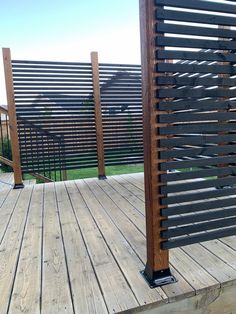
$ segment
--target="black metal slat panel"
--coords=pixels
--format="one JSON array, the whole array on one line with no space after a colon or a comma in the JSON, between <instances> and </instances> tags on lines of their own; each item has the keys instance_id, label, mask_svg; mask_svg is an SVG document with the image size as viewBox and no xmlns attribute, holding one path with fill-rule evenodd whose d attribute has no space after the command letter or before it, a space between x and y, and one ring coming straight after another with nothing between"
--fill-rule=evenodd
<instances>
[{"instance_id":1,"label":"black metal slat panel","mask_svg":"<svg viewBox=\"0 0 236 314\"><path fill-rule=\"evenodd\" d=\"M104 76L100 75L101 93L102 117L103 121L104 137L105 155L106 165L113 165L126 162L129 163L143 163L143 155L142 120L142 100L141 77L141 67L135 68L128 68L121 65L109 65L111 72L110 76ZM121 91L117 94L117 87L121 82L126 84ZM104 71L108 68L107 64L100 64L100 72ZM135 91L132 87L134 81L136 85ZM127 152L121 150L125 145ZM124 97L125 94L129 95L129 98ZM131 149L135 146L135 150ZM127 143L127 137L129 140ZM111 139L113 140L111 144Z\"/></svg>"},{"instance_id":2,"label":"black metal slat panel","mask_svg":"<svg viewBox=\"0 0 236 314\"><path fill-rule=\"evenodd\" d=\"M35 168L36 163L39 170L44 171L58 169L65 164L65 168L79 166L83 163L88 166L97 166L96 139L93 98L91 63L78 64L76 63L44 62L35 62L13 61L13 75L16 100L16 108L18 116L18 125L20 132L19 138L20 140L23 170L27 172ZM80 145L80 136L88 136L88 132L90 140L86 144ZM72 136L70 142L65 141L68 135ZM72 137L74 133L77 133L76 139ZM27 102L27 107L20 105ZM77 94L83 95L83 97L77 96ZM18 102L19 98L23 100ZM41 141L39 144L39 137Z\"/></svg>"},{"instance_id":3,"label":"black metal slat panel","mask_svg":"<svg viewBox=\"0 0 236 314\"><path fill-rule=\"evenodd\" d=\"M206 1L182 0L174 2L170 0L156 0L156 49L155 53L157 61L156 68L156 94L157 102L156 106L157 114L156 124L157 130L157 142L160 148L158 154L160 161L159 170L168 172L159 175L162 184L158 190L162 196L161 204L165 206L160 212L165 219L160 222L163 229L161 236L163 240L162 248L167 249L234 234L236 234L236 201L234 197L236 189L235 136L236 116L234 112L236 108L234 98L236 97L235 82L236 67L235 44L236 30L218 26L236 26L236 6L228 3L220 3L216 1Z\"/></svg>"},{"instance_id":4,"label":"black metal slat panel","mask_svg":"<svg viewBox=\"0 0 236 314\"><path fill-rule=\"evenodd\" d=\"M26 172L35 167L34 163L37 159L39 170L44 171L49 167L59 167L61 160L60 154L53 156L55 143L53 147L53 138L63 142L64 163L68 169L97 166L95 121L94 114L92 72L90 63L24 61L12 60L15 94L19 128L23 169ZM105 144L107 148L106 156L111 164L130 163L130 159L142 163L142 108L141 85L141 66L135 65L102 64L100 68L102 100L105 108L109 110L104 111L104 122ZM114 113L117 107L121 107L125 101L129 106L128 112ZM130 132L130 127L135 129L135 139L127 137L127 131ZM42 143L37 143L40 132ZM37 136L33 133L36 126L38 130ZM132 152L127 152L128 144ZM62 144L57 142L58 147Z\"/></svg>"}]
</instances>

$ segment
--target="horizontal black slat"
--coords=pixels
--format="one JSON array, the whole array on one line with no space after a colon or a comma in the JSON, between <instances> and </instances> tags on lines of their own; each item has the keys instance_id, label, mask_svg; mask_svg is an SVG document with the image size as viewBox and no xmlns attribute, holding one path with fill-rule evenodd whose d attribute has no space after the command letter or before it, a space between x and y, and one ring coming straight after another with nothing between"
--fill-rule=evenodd
<instances>
[{"instance_id":1,"label":"horizontal black slat","mask_svg":"<svg viewBox=\"0 0 236 314\"><path fill-rule=\"evenodd\" d=\"M160 72L170 72L191 73L201 73L228 74L236 74L236 67L229 65L211 65L201 64L203 65L195 64L190 64L192 65L186 64L179 64L163 63L159 63L156 65L156 69L157 73Z\"/></svg>"},{"instance_id":2,"label":"horizontal black slat","mask_svg":"<svg viewBox=\"0 0 236 314\"><path fill-rule=\"evenodd\" d=\"M231 98L236 97L236 89L231 90L225 89L219 89L221 88L214 89L196 88L198 89L190 88L182 88L180 89L170 88L168 89L161 89L157 90L156 97L159 98L199 98L216 97L220 97Z\"/></svg>"},{"instance_id":3,"label":"horizontal black slat","mask_svg":"<svg viewBox=\"0 0 236 314\"><path fill-rule=\"evenodd\" d=\"M56 91L62 91L66 93L67 91L70 95L71 91L77 91L76 95L77 94L84 94L85 90L87 95L88 94L92 93L92 88L90 87L77 87L79 88L73 87L33 87L26 87L22 86L24 87L16 87L14 88L15 94L29 94L31 95L32 93L39 94L50 91L52 91L53 94L55 90Z\"/></svg>"},{"instance_id":4,"label":"horizontal black slat","mask_svg":"<svg viewBox=\"0 0 236 314\"><path fill-rule=\"evenodd\" d=\"M195 86L202 86L200 85L207 86L225 86L232 87L236 86L236 79L234 78L211 78L191 77L177 77L171 76L173 77L158 77L156 80L157 85L177 85L184 86L182 85Z\"/></svg>"},{"instance_id":5,"label":"horizontal black slat","mask_svg":"<svg viewBox=\"0 0 236 314\"><path fill-rule=\"evenodd\" d=\"M63 78L63 76L56 78L42 78L39 76L38 78L34 77L32 78L18 77L14 77L14 85L19 84L29 85L32 84L38 84L42 85L46 84L60 84L75 83L76 85L85 84L91 83L91 78L87 78L73 79L72 78L68 79Z\"/></svg>"},{"instance_id":6,"label":"horizontal black slat","mask_svg":"<svg viewBox=\"0 0 236 314\"><path fill-rule=\"evenodd\" d=\"M156 46L164 47L166 46L173 47L194 48L210 49L223 50L235 50L236 48L236 41L216 40L201 39L191 38L185 38L171 37L157 36L156 39Z\"/></svg>"},{"instance_id":7,"label":"horizontal black slat","mask_svg":"<svg viewBox=\"0 0 236 314\"><path fill-rule=\"evenodd\" d=\"M178 149L174 149L167 151L161 151L159 154L161 159L175 158L186 157L195 157L199 155L207 156L213 154L224 154L235 153L236 151L236 145L214 145L216 146L211 146L207 147L207 146L192 148L185 147L185 148Z\"/></svg>"},{"instance_id":8,"label":"horizontal black slat","mask_svg":"<svg viewBox=\"0 0 236 314\"><path fill-rule=\"evenodd\" d=\"M207 52L209 51L204 52L198 51L199 52L187 51L179 51L175 49L176 50L157 50L156 53L156 58L159 59L175 59L192 60L207 61L228 62L236 62L236 55L233 53L227 53L227 54L220 52Z\"/></svg>"},{"instance_id":9,"label":"horizontal black slat","mask_svg":"<svg viewBox=\"0 0 236 314\"><path fill-rule=\"evenodd\" d=\"M214 176L236 175L236 167L232 167L228 166L229 167L219 167L208 169L199 170L191 171L192 170L182 172L182 171L171 173L163 174L159 177L161 177L161 182L170 182L182 180L186 180L198 178L202 178Z\"/></svg>"},{"instance_id":10,"label":"horizontal black slat","mask_svg":"<svg viewBox=\"0 0 236 314\"><path fill-rule=\"evenodd\" d=\"M79 74L89 76L93 75L91 69L85 70L84 71L80 69L76 70L65 70L67 71L58 70L52 69L54 70L50 70L26 69L14 69L13 67L13 78L15 74L17 74L21 73L21 75L25 75L38 74L38 76L41 76L41 74L60 74L62 78L63 75L73 74L77 75Z\"/></svg>"},{"instance_id":11,"label":"horizontal black slat","mask_svg":"<svg viewBox=\"0 0 236 314\"><path fill-rule=\"evenodd\" d=\"M93 85L91 81L89 82L72 82L64 81L63 83L61 82L41 82L34 81L36 82L20 82L14 81L14 86L24 87L26 89L30 88L31 87L40 87L44 86L45 88L51 86L56 87L75 86L79 89L81 86L91 88L93 88Z\"/></svg>"},{"instance_id":12,"label":"horizontal black slat","mask_svg":"<svg viewBox=\"0 0 236 314\"><path fill-rule=\"evenodd\" d=\"M176 126L172 126L164 127L159 128L159 134L161 135L165 135L186 134L191 133L189 134L198 133L206 133L204 132L212 133L216 133L221 131L225 131L236 130L236 123L218 124L220 123L211 122L213 123L201 123L203 124L197 123L190 123Z\"/></svg>"},{"instance_id":13,"label":"horizontal black slat","mask_svg":"<svg viewBox=\"0 0 236 314\"><path fill-rule=\"evenodd\" d=\"M73 75L71 75L63 73L63 74L59 72L58 74L47 73L43 73L37 74L33 72L27 73L13 73L13 79L18 78L24 79L22 78L24 78L28 80L28 78L41 78L39 79L45 78L43 79L50 78L58 78L62 79L69 78L77 78L75 79L81 78L79 79L86 78L86 79L91 78L92 80L92 73L89 73L78 75L78 73Z\"/></svg>"},{"instance_id":14,"label":"horizontal black slat","mask_svg":"<svg viewBox=\"0 0 236 314\"><path fill-rule=\"evenodd\" d=\"M175 169L181 169L194 167L211 166L215 165L231 163L235 164L236 160L236 156L234 155L232 156L213 157L207 158L203 158L193 159L178 161L172 161L161 163L160 166L161 170L163 171Z\"/></svg>"},{"instance_id":15,"label":"horizontal black slat","mask_svg":"<svg viewBox=\"0 0 236 314\"><path fill-rule=\"evenodd\" d=\"M133 68L131 67L136 68L141 68L141 66L136 64L121 64L105 63L99 63L99 66L102 67L115 67L113 66L121 68L124 67L126 67Z\"/></svg>"},{"instance_id":16,"label":"horizontal black slat","mask_svg":"<svg viewBox=\"0 0 236 314\"><path fill-rule=\"evenodd\" d=\"M36 64L47 65L68 65L83 66L88 67L86 66L91 66L91 63L81 62L69 62L51 61L47 61L29 60L12 60L12 65L17 64L23 64L27 65L32 64L32 65Z\"/></svg>"},{"instance_id":17,"label":"horizontal black slat","mask_svg":"<svg viewBox=\"0 0 236 314\"><path fill-rule=\"evenodd\" d=\"M192 109L201 110L205 111L210 110L224 109L228 110L232 109L236 109L236 101L226 100L221 101L209 100L194 101L192 100L187 100L183 101L178 101L166 102L162 101L157 104L157 109L162 110L187 110Z\"/></svg>"},{"instance_id":18,"label":"horizontal black slat","mask_svg":"<svg viewBox=\"0 0 236 314\"><path fill-rule=\"evenodd\" d=\"M160 187L161 194L174 193L186 191L201 189L212 187L220 188L226 186L231 186L235 184L236 184L236 177L228 177L224 178L208 180L205 180L190 182L175 184Z\"/></svg>"},{"instance_id":19,"label":"horizontal black slat","mask_svg":"<svg viewBox=\"0 0 236 314\"><path fill-rule=\"evenodd\" d=\"M159 141L159 145L162 149L167 147L169 148L182 145L199 145L212 144L225 143L229 142L236 141L236 138L234 134L221 135L213 136L207 136L199 134L200 135L193 136L189 135L189 136L180 137L176 137L164 139L160 139Z\"/></svg>"},{"instance_id":20,"label":"horizontal black slat","mask_svg":"<svg viewBox=\"0 0 236 314\"><path fill-rule=\"evenodd\" d=\"M135 157L129 158L121 158L123 159L118 158L114 159L115 158L109 159L108 157L105 161L105 166L119 165L132 164L143 163L143 157L139 156Z\"/></svg>"},{"instance_id":21,"label":"horizontal black slat","mask_svg":"<svg viewBox=\"0 0 236 314\"><path fill-rule=\"evenodd\" d=\"M204 221L217 219L231 217L236 215L236 206L232 208L211 210L202 213L183 215L178 217L172 218L173 217L161 221L161 227L165 228L178 226L188 224L199 222L203 222Z\"/></svg>"},{"instance_id":22,"label":"horizontal black slat","mask_svg":"<svg viewBox=\"0 0 236 314\"><path fill-rule=\"evenodd\" d=\"M233 14L234 12L236 15L236 6L231 4L221 3L220 3L216 1L211 1L213 2L198 0L199 1L193 0L180 0L173 2L173 0L156 0L156 5L170 6L174 7L190 9L194 9L210 11L218 12L223 13L229 13Z\"/></svg>"},{"instance_id":23,"label":"horizontal black slat","mask_svg":"<svg viewBox=\"0 0 236 314\"><path fill-rule=\"evenodd\" d=\"M50 91L44 92L44 90L38 91L16 91L15 89L15 95L16 99L24 98L25 99L32 98L34 99L38 97L38 98L49 97L57 97L57 93L56 91ZM90 93L87 91L82 91L78 90L80 91L69 91L65 93L68 93L70 97L70 95L77 95L78 97L83 96L85 100L86 99L90 97ZM58 96L59 98L60 96L60 95ZM42 95L43 93L43 97ZM23 95L25 96L22 96Z\"/></svg>"},{"instance_id":24,"label":"horizontal black slat","mask_svg":"<svg viewBox=\"0 0 236 314\"><path fill-rule=\"evenodd\" d=\"M176 238L171 240L162 242L161 247L162 245L162 249L170 249L176 247L188 245L205 241L207 241L223 237L231 236L236 234L236 228L234 225L234 227L222 229L220 230L207 232L202 234L189 236L180 238Z\"/></svg>"},{"instance_id":25,"label":"horizontal black slat","mask_svg":"<svg viewBox=\"0 0 236 314\"><path fill-rule=\"evenodd\" d=\"M228 198L224 199L219 199L212 201L207 201L189 204L187 205L181 205L162 209L161 214L165 217L175 215L191 213L195 213L201 211L206 211L210 209L218 209L222 207L236 206L236 198Z\"/></svg>"},{"instance_id":26,"label":"horizontal black slat","mask_svg":"<svg viewBox=\"0 0 236 314\"><path fill-rule=\"evenodd\" d=\"M82 66L78 65L78 66L69 65L64 64L66 65L58 64L59 65L46 64L23 64L17 64L13 62L12 64L12 68L14 72L17 68L17 70L28 71L29 69L34 70L43 69L51 69L53 73L54 70L61 70L65 71L70 70L75 70L90 71L91 73L92 69L91 64L86 66Z\"/></svg>"},{"instance_id":27,"label":"horizontal black slat","mask_svg":"<svg viewBox=\"0 0 236 314\"><path fill-rule=\"evenodd\" d=\"M224 227L228 227L236 225L236 217L230 217L232 218L221 219L214 221L205 222L196 224L192 224L188 226L184 227L181 227L170 229L161 233L162 238L167 239L180 236L206 231L214 229L220 229Z\"/></svg>"},{"instance_id":28,"label":"horizontal black slat","mask_svg":"<svg viewBox=\"0 0 236 314\"><path fill-rule=\"evenodd\" d=\"M156 23L156 32L159 33L164 33L181 34L185 35L202 36L212 37L231 38L236 38L236 31L234 30L215 28L200 27L185 25L169 24L167 23L160 22Z\"/></svg>"},{"instance_id":29,"label":"horizontal black slat","mask_svg":"<svg viewBox=\"0 0 236 314\"><path fill-rule=\"evenodd\" d=\"M198 114L189 112L187 113L164 114L158 116L160 124L161 123L165 123L184 122L197 121L224 120L232 120L236 119L236 112L210 112L202 113Z\"/></svg>"},{"instance_id":30,"label":"horizontal black slat","mask_svg":"<svg viewBox=\"0 0 236 314\"><path fill-rule=\"evenodd\" d=\"M158 8L156 11L156 19L161 20L168 20L186 22L196 23L211 24L229 26L236 26L236 18L227 16L222 16L211 14L203 14L194 12L194 13L178 11L162 9L163 8Z\"/></svg>"},{"instance_id":31,"label":"horizontal black slat","mask_svg":"<svg viewBox=\"0 0 236 314\"><path fill-rule=\"evenodd\" d=\"M229 188L225 189L213 189L209 191L203 192L190 193L186 194L170 196L166 197L161 199L161 204L163 205L167 205L179 203L189 202L206 199L218 197L221 197L235 195L236 193L236 188Z\"/></svg>"}]
</instances>

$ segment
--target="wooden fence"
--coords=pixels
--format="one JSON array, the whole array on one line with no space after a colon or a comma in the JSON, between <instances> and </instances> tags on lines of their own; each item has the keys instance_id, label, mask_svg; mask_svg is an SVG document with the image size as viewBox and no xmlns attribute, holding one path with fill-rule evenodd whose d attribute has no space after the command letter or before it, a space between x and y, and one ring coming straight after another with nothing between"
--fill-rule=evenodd
<instances>
[{"instance_id":1,"label":"wooden fence","mask_svg":"<svg viewBox=\"0 0 236 314\"><path fill-rule=\"evenodd\" d=\"M143 162L141 71L141 65L104 64L98 63L98 56L96 52L91 53L91 63L10 60L10 50L4 49L10 61L11 71L7 72L8 79L13 81L14 107L16 112L22 171L26 173L52 171L60 169L78 169L98 166L98 174L100 178L105 178L105 166ZM49 145L53 140L53 136L57 145ZM63 146L58 148L59 142ZM44 141L45 136L48 140Z\"/></svg>"},{"instance_id":2,"label":"wooden fence","mask_svg":"<svg viewBox=\"0 0 236 314\"><path fill-rule=\"evenodd\" d=\"M198 242L236 234L236 200L235 195L236 187L236 144L235 140L236 124L235 102L236 92L235 86L236 62L236 30L229 28L236 25L236 6L229 3L186 0L173 1L169 0L140 0L142 43L143 89L145 179L147 230L147 263L144 275L152 286L175 281L169 270L169 249Z\"/></svg>"}]
</instances>

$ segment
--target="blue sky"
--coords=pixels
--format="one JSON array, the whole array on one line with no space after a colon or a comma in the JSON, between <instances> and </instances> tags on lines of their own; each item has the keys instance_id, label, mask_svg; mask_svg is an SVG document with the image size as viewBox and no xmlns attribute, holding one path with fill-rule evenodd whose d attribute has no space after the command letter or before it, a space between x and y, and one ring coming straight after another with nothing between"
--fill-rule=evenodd
<instances>
[{"instance_id":1,"label":"blue sky","mask_svg":"<svg viewBox=\"0 0 236 314\"><path fill-rule=\"evenodd\" d=\"M29 0L0 0L0 39L1 47L7 47L11 48L12 58L17 59L40 60L83 61L89 61L91 51L98 51L100 62L140 63L139 22L139 0L121 0L117 1L111 0ZM0 67L0 103L5 102L5 94L3 86L3 69L1 60Z\"/></svg>"}]
</instances>

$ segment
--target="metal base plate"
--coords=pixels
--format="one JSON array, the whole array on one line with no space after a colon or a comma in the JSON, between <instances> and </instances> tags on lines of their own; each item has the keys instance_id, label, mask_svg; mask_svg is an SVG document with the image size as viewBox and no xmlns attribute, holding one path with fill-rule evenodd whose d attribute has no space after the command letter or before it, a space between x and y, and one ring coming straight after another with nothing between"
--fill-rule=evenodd
<instances>
[{"instance_id":1,"label":"metal base plate","mask_svg":"<svg viewBox=\"0 0 236 314\"><path fill-rule=\"evenodd\" d=\"M177 282L176 278L171 274L170 269L165 269L167 270L158 271L153 273L153 277L151 279L146 275L145 270L140 272L148 284L150 288L154 288L170 284L175 283Z\"/></svg>"},{"instance_id":2,"label":"metal base plate","mask_svg":"<svg viewBox=\"0 0 236 314\"><path fill-rule=\"evenodd\" d=\"M99 175L98 178L100 180L104 180L108 178L104 175Z\"/></svg>"},{"instance_id":3,"label":"metal base plate","mask_svg":"<svg viewBox=\"0 0 236 314\"><path fill-rule=\"evenodd\" d=\"M14 189L20 189L24 188L24 184L23 183L21 184L15 184L13 188Z\"/></svg>"}]
</instances>

